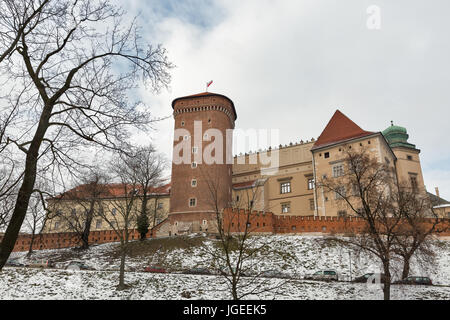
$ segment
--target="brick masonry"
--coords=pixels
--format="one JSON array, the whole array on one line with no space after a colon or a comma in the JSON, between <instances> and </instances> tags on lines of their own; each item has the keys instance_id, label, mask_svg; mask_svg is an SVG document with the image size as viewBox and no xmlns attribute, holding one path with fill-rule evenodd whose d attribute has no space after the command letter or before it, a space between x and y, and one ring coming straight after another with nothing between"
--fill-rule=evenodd
<instances>
[{"instance_id":1,"label":"brick masonry","mask_svg":"<svg viewBox=\"0 0 450 320\"><path fill-rule=\"evenodd\" d=\"M257 234L301 234L316 233L325 235L330 234L340 234L348 232L361 230L364 225L364 220L356 217L350 217L346 219L339 217L290 216L283 216L275 215L270 212L260 212L254 211L250 216L249 221L250 225L249 228L250 232ZM46 234L37 235L34 242L33 250L55 249L75 247L80 245L76 234L72 233L50 233ZM224 217L223 224L225 229L231 232L237 232L243 228L247 221L247 216L243 210L238 210L225 209L223 217ZM105 231L91 231L88 241L92 244L100 244L120 241L114 231L107 230ZM17 240L13 251L28 251L31 240L31 236L27 234L21 234ZM445 231L436 234L439 236L450 236L450 219L441 219L437 229ZM140 239L137 230L133 230L130 235L130 240ZM147 238L151 238L163 223L148 232ZM0 235L0 241L3 239Z\"/></svg>"}]
</instances>

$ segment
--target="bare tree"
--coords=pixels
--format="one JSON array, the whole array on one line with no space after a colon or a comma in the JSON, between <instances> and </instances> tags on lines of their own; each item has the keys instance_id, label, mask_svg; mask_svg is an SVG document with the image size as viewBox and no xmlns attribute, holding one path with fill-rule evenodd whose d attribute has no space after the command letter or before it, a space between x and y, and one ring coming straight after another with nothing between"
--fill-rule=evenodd
<instances>
[{"instance_id":1,"label":"bare tree","mask_svg":"<svg viewBox=\"0 0 450 320\"><path fill-rule=\"evenodd\" d=\"M30 242L28 251L27 255L31 256L33 252L33 247L37 236L41 234L43 230L46 223L47 216L47 212L45 207L40 196L35 194L31 198L28 212L26 217L24 226L26 231L30 233Z\"/></svg>"},{"instance_id":2,"label":"bare tree","mask_svg":"<svg viewBox=\"0 0 450 320\"><path fill-rule=\"evenodd\" d=\"M164 174L167 167L167 161L162 154L158 153L152 145L138 148L132 155L127 156L126 162L129 164L130 170L134 171L138 186L141 201L140 210L138 218L138 229L142 240L144 240L149 229L150 223L149 219L152 218L152 226L155 226L158 213L158 202L159 196L156 188L159 187L164 180ZM154 209L148 209L148 202L152 196L154 199Z\"/></svg>"},{"instance_id":3,"label":"bare tree","mask_svg":"<svg viewBox=\"0 0 450 320\"><path fill-rule=\"evenodd\" d=\"M216 246L202 248L205 256L211 259L214 266L225 281L233 300L239 300L245 297L275 291L286 282L280 279L276 280L264 277L268 270L259 270L254 268L259 260L282 255L279 251L273 249L272 242L268 237L255 237L257 233L264 231L263 226L257 222L259 213L254 212L256 205L261 199L265 179L256 179L253 185L241 191L239 200L233 201L225 208L221 205L220 196L229 190L224 190L223 184L217 176L201 171L208 186L210 207L214 213L215 220ZM292 257L284 257L284 259L292 259ZM263 207L263 211L268 209Z\"/></svg>"},{"instance_id":4,"label":"bare tree","mask_svg":"<svg viewBox=\"0 0 450 320\"><path fill-rule=\"evenodd\" d=\"M343 159L344 173L338 177L324 177L318 183L318 187L331 194L340 205L350 210L351 214L362 219L364 223L362 227L354 229L348 229L348 237L332 239L348 246L368 252L376 256L381 262L385 276L383 285L384 299L389 301L390 297L391 273L392 261L394 256L398 230L402 220L401 212L395 208L395 198L392 194L395 184L395 169L387 164L379 162L376 158L371 156L364 148L357 150L344 146L345 155Z\"/></svg>"},{"instance_id":5,"label":"bare tree","mask_svg":"<svg viewBox=\"0 0 450 320\"><path fill-rule=\"evenodd\" d=\"M105 184L107 180L106 174L100 168L94 168L81 177L81 184L57 197L52 199L52 208L53 212L51 214L53 219L59 219L67 232L71 232L76 234L81 244L80 249L84 250L89 248L89 237L93 219L99 215L99 211L103 208L101 203L102 197L107 195L107 188ZM67 212L69 202L71 205L71 212ZM77 212L77 207L82 210Z\"/></svg>"},{"instance_id":6,"label":"bare tree","mask_svg":"<svg viewBox=\"0 0 450 320\"><path fill-rule=\"evenodd\" d=\"M401 278L404 279L408 277L410 270L410 261L413 256L424 264L433 262L435 257L432 241L434 233L440 233L442 227L439 221L438 215L434 212L432 204L428 196L422 195L415 189L411 188L407 185L401 184L393 193L397 205L396 210L398 210L403 219L395 235L396 243L394 252L402 258L403 262L403 266Z\"/></svg>"},{"instance_id":7,"label":"bare tree","mask_svg":"<svg viewBox=\"0 0 450 320\"><path fill-rule=\"evenodd\" d=\"M18 44L23 34L27 32L32 27L32 23L37 15L41 14L49 0L26 0L22 1L18 0L3 0L0 4L0 41L4 46L0 52L0 63L12 55Z\"/></svg>"},{"instance_id":8,"label":"bare tree","mask_svg":"<svg viewBox=\"0 0 450 320\"><path fill-rule=\"evenodd\" d=\"M82 160L95 152L93 148L121 151L130 134L129 128L148 130L153 119L140 101L128 101L128 92L140 85L139 78L148 87L155 91L167 86L170 80L169 69L173 66L167 61L166 50L159 45L154 46L143 43L135 18L128 24L126 13L106 0L52 0L42 1L32 7L36 14L28 13L26 27L10 23L10 16L0 15L0 48L13 48L0 65L1 72L7 80L3 85L9 89L9 94L1 99L5 110L15 110L20 121L14 127L8 126L4 134L8 145L15 146L23 169L14 209L0 247L0 269L3 267L14 245L26 214L31 195L34 189L37 171L40 167L56 176L64 176L69 172L74 172L87 162ZM10 7L13 13L19 17L28 1L13 2L25 4Z\"/></svg>"},{"instance_id":9,"label":"bare tree","mask_svg":"<svg viewBox=\"0 0 450 320\"><path fill-rule=\"evenodd\" d=\"M105 208L99 212L99 214L118 238L120 242L120 255L121 259L120 266L118 291L127 288L124 280L126 257L128 253L128 245L131 234L136 227L138 213L139 187L138 179L131 163L127 162L128 157L122 155L114 158L111 163L111 167L110 171L113 176L119 183L113 187L118 190L118 194L112 194L108 203L109 208Z\"/></svg>"}]
</instances>

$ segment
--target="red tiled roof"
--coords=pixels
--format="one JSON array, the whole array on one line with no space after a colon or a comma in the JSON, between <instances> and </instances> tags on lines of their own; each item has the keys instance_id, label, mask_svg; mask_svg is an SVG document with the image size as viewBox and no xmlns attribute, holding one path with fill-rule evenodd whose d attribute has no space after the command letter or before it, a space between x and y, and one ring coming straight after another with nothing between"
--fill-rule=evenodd
<instances>
[{"instance_id":1,"label":"red tiled roof","mask_svg":"<svg viewBox=\"0 0 450 320\"><path fill-rule=\"evenodd\" d=\"M80 185L54 198L55 199L64 199L68 200L77 199L81 199L91 197L95 194L99 198L107 198L122 197L126 194L124 193L132 191L133 185L120 184L101 184L97 185L91 184L86 184ZM171 183L170 183L157 187L152 187L148 188L148 194L169 195L170 191ZM142 191L140 187L136 187L139 191L138 195L142 195Z\"/></svg>"},{"instance_id":2,"label":"red tiled roof","mask_svg":"<svg viewBox=\"0 0 450 320\"><path fill-rule=\"evenodd\" d=\"M231 104L234 114L235 120L237 119L237 115L233 101L229 98L223 95L210 92L202 92L204 93L195 94L181 97L177 98L172 101L172 108L174 108L175 102L179 100L184 99L199 97L213 96L217 96L222 97L228 100Z\"/></svg>"},{"instance_id":3,"label":"red tiled roof","mask_svg":"<svg viewBox=\"0 0 450 320\"><path fill-rule=\"evenodd\" d=\"M374 134L374 132L365 131L341 112L338 109L334 114L321 134L318 139L314 144L312 150L329 145L342 141L350 139L362 137Z\"/></svg>"},{"instance_id":4,"label":"red tiled roof","mask_svg":"<svg viewBox=\"0 0 450 320\"><path fill-rule=\"evenodd\" d=\"M233 189L243 189L253 187L255 186L256 180L250 180L252 181L247 181L233 184Z\"/></svg>"}]
</instances>

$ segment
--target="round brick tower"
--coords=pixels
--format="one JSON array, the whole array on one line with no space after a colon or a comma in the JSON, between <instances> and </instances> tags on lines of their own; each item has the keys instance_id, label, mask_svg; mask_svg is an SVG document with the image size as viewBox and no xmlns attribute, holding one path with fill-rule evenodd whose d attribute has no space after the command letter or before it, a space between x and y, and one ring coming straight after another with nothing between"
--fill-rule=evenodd
<instances>
[{"instance_id":1,"label":"round brick tower","mask_svg":"<svg viewBox=\"0 0 450 320\"><path fill-rule=\"evenodd\" d=\"M232 196L232 134L237 116L232 100L223 95L205 92L200 94L177 98L171 103L174 111L175 129L172 168L170 209L169 218L171 229L170 233L176 235L194 232L214 232L216 216L215 203L220 210L229 206Z\"/></svg>"}]
</instances>

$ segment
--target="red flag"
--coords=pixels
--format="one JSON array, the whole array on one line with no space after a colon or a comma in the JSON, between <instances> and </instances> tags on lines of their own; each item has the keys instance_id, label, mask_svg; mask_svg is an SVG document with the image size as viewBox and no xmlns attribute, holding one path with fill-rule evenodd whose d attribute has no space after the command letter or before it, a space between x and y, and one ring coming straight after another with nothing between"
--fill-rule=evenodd
<instances>
[{"instance_id":1,"label":"red flag","mask_svg":"<svg viewBox=\"0 0 450 320\"><path fill-rule=\"evenodd\" d=\"M213 80L211 80L211 81L207 83L207 89L213 82Z\"/></svg>"}]
</instances>

